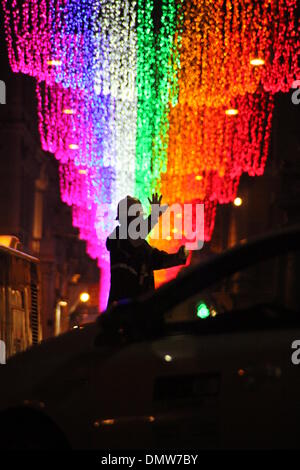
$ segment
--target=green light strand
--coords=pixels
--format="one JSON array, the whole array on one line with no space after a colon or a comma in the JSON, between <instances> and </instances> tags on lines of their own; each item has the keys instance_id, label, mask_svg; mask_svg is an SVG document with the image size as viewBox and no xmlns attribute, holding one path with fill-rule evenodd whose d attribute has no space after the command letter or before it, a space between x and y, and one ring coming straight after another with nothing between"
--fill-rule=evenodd
<instances>
[{"instance_id":1,"label":"green light strand","mask_svg":"<svg viewBox=\"0 0 300 470\"><path fill-rule=\"evenodd\" d=\"M169 115L170 105L176 105L178 98L178 71L180 66L179 53L178 47L180 46L180 34L176 34L180 17L178 16L179 8L177 0L163 0L162 5L162 10L161 27L158 39L157 58L157 68L156 87L157 93L153 140L153 177L157 182L156 186L159 187L160 176L162 172L166 172L167 168L168 136L169 126Z\"/></svg>"},{"instance_id":2,"label":"green light strand","mask_svg":"<svg viewBox=\"0 0 300 470\"><path fill-rule=\"evenodd\" d=\"M153 19L152 17L154 5L153 0L138 0L137 29L137 87L138 101L137 124L136 166L136 190L135 194L147 207L147 198L151 192L153 186L152 167L152 144L156 102L155 85L155 40Z\"/></svg>"},{"instance_id":3,"label":"green light strand","mask_svg":"<svg viewBox=\"0 0 300 470\"><path fill-rule=\"evenodd\" d=\"M177 26L181 24L179 12L182 0L162 0L162 7L161 26L159 32L155 36L153 18L154 0L138 0L138 25L137 30L138 36L137 71L138 107L137 124L136 175L136 195L147 207L147 198L151 192L159 189L159 185L161 173L166 171L167 162L169 120L169 113L170 105L176 105L178 98L178 73L180 66L179 52L180 42L180 31Z\"/></svg>"}]
</instances>

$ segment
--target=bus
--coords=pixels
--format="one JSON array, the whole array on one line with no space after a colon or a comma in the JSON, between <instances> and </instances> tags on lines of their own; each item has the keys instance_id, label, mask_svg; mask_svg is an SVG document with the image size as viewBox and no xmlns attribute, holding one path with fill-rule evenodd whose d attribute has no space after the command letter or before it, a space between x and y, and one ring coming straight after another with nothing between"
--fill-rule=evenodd
<instances>
[{"instance_id":1,"label":"bus","mask_svg":"<svg viewBox=\"0 0 300 470\"><path fill-rule=\"evenodd\" d=\"M14 237L8 237L0 236L0 338L1 344L5 344L6 354L6 359L29 348L34 345L38 344L42 339L40 307L40 272L38 259L23 252L18 249L19 241Z\"/></svg>"}]
</instances>

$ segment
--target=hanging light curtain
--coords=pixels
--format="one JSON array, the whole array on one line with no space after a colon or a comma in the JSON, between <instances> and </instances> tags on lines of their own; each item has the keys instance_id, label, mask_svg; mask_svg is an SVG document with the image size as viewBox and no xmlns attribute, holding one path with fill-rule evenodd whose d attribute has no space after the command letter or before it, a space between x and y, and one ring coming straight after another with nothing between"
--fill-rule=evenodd
<instances>
[{"instance_id":1,"label":"hanging light curtain","mask_svg":"<svg viewBox=\"0 0 300 470\"><path fill-rule=\"evenodd\" d=\"M299 73L299 25L297 15L297 0L279 0L275 1L265 0L256 1L250 0L187 0L182 3L183 15L183 28L180 52L180 104L186 103L190 106L199 105L217 107L229 104L232 98L256 91L260 82L266 91L274 93L279 91L288 92Z\"/></svg>"},{"instance_id":2,"label":"hanging light curtain","mask_svg":"<svg viewBox=\"0 0 300 470\"><path fill-rule=\"evenodd\" d=\"M234 180L240 177L243 172L248 172L251 176L263 174L269 149L274 103L272 95L264 92L258 92L252 95L248 94L231 101L229 109L225 107L213 108L195 105L191 107L179 104L170 111L170 122L167 172L161 178L161 188L165 190L172 201L184 200L188 197L215 200L221 203L231 201L235 196L236 185ZM233 113L226 114L230 109ZM224 191L228 196L224 198Z\"/></svg>"}]
</instances>

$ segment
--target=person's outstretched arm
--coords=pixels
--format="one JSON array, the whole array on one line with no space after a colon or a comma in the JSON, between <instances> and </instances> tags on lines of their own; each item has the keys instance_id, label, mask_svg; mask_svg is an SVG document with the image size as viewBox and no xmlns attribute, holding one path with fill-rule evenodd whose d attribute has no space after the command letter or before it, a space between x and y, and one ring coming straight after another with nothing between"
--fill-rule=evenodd
<instances>
[{"instance_id":1,"label":"person's outstretched arm","mask_svg":"<svg viewBox=\"0 0 300 470\"><path fill-rule=\"evenodd\" d=\"M185 265L187 260L188 254L183 246L179 249L177 253L173 254L170 254L164 251L153 248L148 245L152 251L150 255L151 259L151 265L153 270L165 269L181 265Z\"/></svg>"}]
</instances>

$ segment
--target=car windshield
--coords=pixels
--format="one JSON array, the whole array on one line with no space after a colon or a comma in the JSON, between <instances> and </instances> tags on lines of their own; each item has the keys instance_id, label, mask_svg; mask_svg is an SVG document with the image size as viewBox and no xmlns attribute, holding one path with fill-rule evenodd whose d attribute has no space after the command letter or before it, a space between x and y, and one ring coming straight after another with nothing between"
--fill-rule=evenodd
<instances>
[{"instance_id":1,"label":"car windshield","mask_svg":"<svg viewBox=\"0 0 300 470\"><path fill-rule=\"evenodd\" d=\"M256 263L229 276L214 284L178 305L166 314L167 323L196 321L232 312L242 312L267 308L283 314L287 312L300 312L300 252L292 252L287 255L276 256L266 261Z\"/></svg>"}]
</instances>

